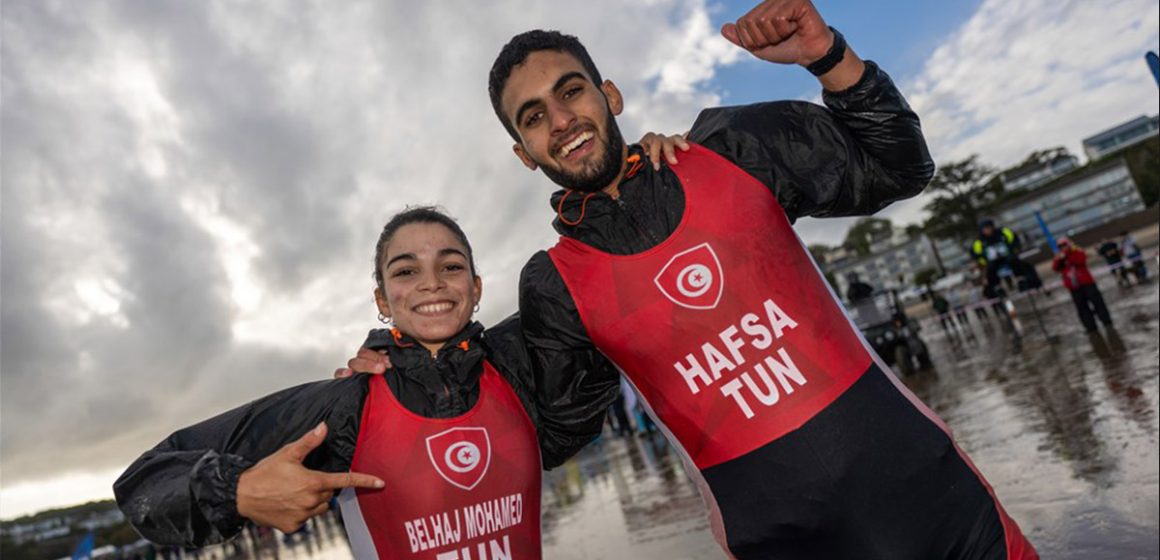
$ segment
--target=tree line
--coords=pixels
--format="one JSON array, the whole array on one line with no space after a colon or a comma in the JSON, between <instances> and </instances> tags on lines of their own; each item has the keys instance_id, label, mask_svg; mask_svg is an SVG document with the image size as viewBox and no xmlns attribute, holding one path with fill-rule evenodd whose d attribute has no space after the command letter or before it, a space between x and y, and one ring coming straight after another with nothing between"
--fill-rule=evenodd
<instances>
[{"instance_id":1,"label":"tree line","mask_svg":"<svg viewBox=\"0 0 1160 560\"><path fill-rule=\"evenodd\" d=\"M1015 197L1025 194L1026 190L1005 190L1000 171L995 167L983 162L977 154L964 159L941 164L923 194L927 200L923 208L928 216L923 222L904 226L906 234L912 238L925 234L937 239L952 239L964 244L975 238L980 220L991 216L996 208ZM1160 198L1160 139L1153 138L1089 163L1068 172L1074 173L1111 159L1123 158L1146 206L1151 208ZM841 246L861 256L869 255L872 241L893 233L894 226L889 219L871 216L861 218L851 225ZM1066 148L1057 147L1033 152L1013 168L1050 162L1057 158L1070 155ZM834 247L818 244L809 247L816 256L829 252Z\"/></svg>"}]
</instances>

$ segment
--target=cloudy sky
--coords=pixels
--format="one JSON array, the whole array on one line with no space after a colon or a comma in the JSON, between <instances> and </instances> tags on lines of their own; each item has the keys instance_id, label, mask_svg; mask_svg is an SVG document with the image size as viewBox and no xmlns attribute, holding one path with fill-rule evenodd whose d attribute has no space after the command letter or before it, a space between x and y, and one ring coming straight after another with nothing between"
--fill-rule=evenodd
<instances>
[{"instance_id":1,"label":"cloudy sky","mask_svg":"<svg viewBox=\"0 0 1160 560\"><path fill-rule=\"evenodd\" d=\"M490 323L514 310L517 272L532 252L552 243L547 180L520 167L487 101L484 81L493 56L511 35L531 27L560 28L581 36L606 76L618 82L629 104L620 126L633 139L645 130L684 131L702 107L779 98L818 99L818 86L803 70L755 62L717 36L718 26L745 13L751 2L700 0L440 2L231 2L4 0L2 4L2 261L0 265L0 518L111 495L110 483L132 459L175 429L284 386L326 377L354 351L375 321L370 278L374 242L385 219L408 203L440 203L458 217L475 245L487 288L480 318ZM1081 138L1138 115L1157 113L1157 89L1141 57L1157 47L1160 9L1154 0L993 0L955 2L820 0L821 11L864 57L878 60L890 71L919 112L938 162L978 153L995 166L1016 162L1033 149L1064 145L1078 152ZM798 231L808 242L840 241L846 222L804 221ZM921 199L898 204L884 212L900 223L921 219Z\"/></svg>"}]
</instances>

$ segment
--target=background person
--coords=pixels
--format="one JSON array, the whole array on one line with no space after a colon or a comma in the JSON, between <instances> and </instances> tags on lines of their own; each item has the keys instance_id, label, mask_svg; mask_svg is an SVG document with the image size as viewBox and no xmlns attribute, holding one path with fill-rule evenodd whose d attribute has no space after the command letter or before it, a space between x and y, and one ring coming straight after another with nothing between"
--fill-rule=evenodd
<instances>
[{"instance_id":1,"label":"background person","mask_svg":"<svg viewBox=\"0 0 1160 560\"><path fill-rule=\"evenodd\" d=\"M939 317L940 323L943 329L947 331L953 328L954 320L950 313L951 309L951 304L949 300L937 291L931 290L930 295L932 303L932 307Z\"/></svg>"},{"instance_id":2,"label":"background person","mask_svg":"<svg viewBox=\"0 0 1160 560\"><path fill-rule=\"evenodd\" d=\"M847 285L846 298L851 304L855 304L872 296L874 289L871 285L862 281L856 272L851 272L847 274L848 287Z\"/></svg>"},{"instance_id":3,"label":"background person","mask_svg":"<svg viewBox=\"0 0 1160 560\"><path fill-rule=\"evenodd\" d=\"M1082 249L1073 245L1067 237L1059 239L1057 243L1059 250L1052 262L1053 269L1062 275L1063 283L1071 295L1081 322L1089 333L1097 330L1094 314L1108 328L1112 328L1112 320L1101 293L1086 264L1086 254Z\"/></svg>"},{"instance_id":4,"label":"background person","mask_svg":"<svg viewBox=\"0 0 1160 560\"><path fill-rule=\"evenodd\" d=\"M988 218L980 221L979 236L971 245L971 252L984 271L986 280L984 295L988 298L1000 297L999 289L1001 281L1007 283L1008 288L1016 288L1020 291L1042 288L1042 283L1034 267L1019 258L1019 253L1022 247L1020 237L1008 227L996 227L994 220Z\"/></svg>"},{"instance_id":5,"label":"background person","mask_svg":"<svg viewBox=\"0 0 1160 560\"><path fill-rule=\"evenodd\" d=\"M1121 251L1128 262L1128 271L1132 273L1136 278L1138 283L1142 284L1146 281L1147 271L1142 252L1131 233L1125 230L1121 232L1122 239L1121 246Z\"/></svg>"},{"instance_id":6,"label":"background person","mask_svg":"<svg viewBox=\"0 0 1160 560\"><path fill-rule=\"evenodd\" d=\"M1129 284L1128 276L1128 271L1123 263L1123 254L1121 251L1119 243L1110 238L1104 238L1098 248L1097 251L1105 260L1109 267L1109 271L1116 279L1118 285L1124 286Z\"/></svg>"}]
</instances>

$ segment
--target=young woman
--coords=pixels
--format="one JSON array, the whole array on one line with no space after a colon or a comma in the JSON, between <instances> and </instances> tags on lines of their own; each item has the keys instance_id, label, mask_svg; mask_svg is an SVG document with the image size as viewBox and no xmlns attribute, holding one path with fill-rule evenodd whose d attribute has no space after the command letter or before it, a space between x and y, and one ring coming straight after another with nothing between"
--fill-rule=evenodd
<instances>
[{"instance_id":1,"label":"young woman","mask_svg":"<svg viewBox=\"0 0 1160 560\"><path fill-rule=\"evenodd\" d=\"M238 534L245 519L291 532L311 516L324 512L335 490L342 489L340 504L356 558L464 557L540 558L540 457L527 388L528 371L517 317L486 330L471 319L483 292L467 237L452 219L432 208L422 206L395 215L383 229L375 256L375 297L382 319L394 322L392 328L372 331L366 346L386 351L394 367L385 375L362 375L302 385L278 392L177 432L136 460L113 486L120 507L140 533L154 542L196 547L219 542Z\"/></svg>"},{"instance_id":2,"label":"young woman","mask_svg":"<svg viewBox=\"0 0 1160 560\"><path fill-rule=\"evenodd\" d=\"M1097 331L1096 316L1108 329L1113 328L1113 322L1101 293L1087 266L1085 251L1081 248L1074 246L1068 238L1062 237L1058 239L1059 251L1055 254L1052 264L1053 269L1061 275L1064 286L1071 295L1081 322L1088 333Z\"/></svg>"}]
</instances>

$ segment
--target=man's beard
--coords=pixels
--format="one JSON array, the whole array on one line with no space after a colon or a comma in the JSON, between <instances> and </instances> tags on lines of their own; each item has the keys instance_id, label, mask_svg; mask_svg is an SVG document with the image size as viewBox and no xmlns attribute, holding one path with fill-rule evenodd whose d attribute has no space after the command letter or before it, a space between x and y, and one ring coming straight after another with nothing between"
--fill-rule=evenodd
<instances>
[{"instance_id":1,"label":"man's beard","mask_svg":"<svg viewBox=\"0 0 1160 560\"><path fill-rule=\"evenodd\" d=\"M594 170L585 169L578 173L571 173L548 165L540 164L543 173L553 182L565 188L590 193L600 191L613 182L622 170L624 141L613 116L610 110L607 115L605 128L608 136L608 143L605 152ZM594 137L593 141L599 140Z\"/></svg>"}]
</instances>

